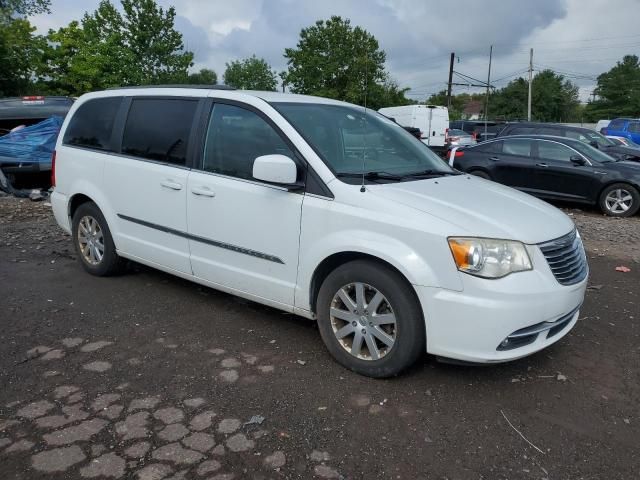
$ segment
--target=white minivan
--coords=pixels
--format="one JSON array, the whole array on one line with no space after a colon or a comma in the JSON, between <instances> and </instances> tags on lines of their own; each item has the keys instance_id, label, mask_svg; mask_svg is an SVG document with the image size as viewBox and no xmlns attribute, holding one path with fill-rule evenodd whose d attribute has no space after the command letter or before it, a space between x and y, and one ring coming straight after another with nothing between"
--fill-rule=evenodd
<instances>
[{"instance_id":1,"label":"white minivan","mask_svg":"<svg viewBox=\"0 0 640 480\"><path fill-rule=\"evenodd\" d=\"M582 241L571 219L553 206L517 191L452 169L396 123L369 109L329 99L271 92L236 91L222 88L149 87L116 89L83 95L74 105L64 123L56 147L51 201L56 220L72 237L81 265L93 275L109 275L120 271L126 258L202 284L317 321L323 342L339 363L372 378L396 375L426 351L438 357L476 363L504 362L532 354L559 340L575 325L585 293L588 268Z\"/></svg>"},{"instance_id":2,"label":"white minivan","mask_svg":"<svg viewBox=\"0 0 640 480\"><path fill-rule=\"evenodd\" d=\"M409 105L405 106L388 107L377 110L385 116L394 119L400 126L419 128L421 131L421 140L427 145L431 147L442 148L446 147L446 143L449 126L449 116L447 107L431 105Z\"/></svg>"}]
</instances>

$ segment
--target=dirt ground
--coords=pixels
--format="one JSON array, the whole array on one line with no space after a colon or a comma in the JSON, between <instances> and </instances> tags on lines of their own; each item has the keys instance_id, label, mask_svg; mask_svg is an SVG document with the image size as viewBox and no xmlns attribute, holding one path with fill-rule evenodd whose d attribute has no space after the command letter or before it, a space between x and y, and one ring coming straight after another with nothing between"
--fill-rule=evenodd
<instances>
[{"instance_id":1,"label":"dirt ground","mask_svg":"<svg viewBox=\"0 0 640 480\"><path fill-rule=\"evenodd\" d=\"M344 370L329 357L313 323L136 265L125 275L113 278L92 278L77 264L69 238L56 226L47 204L0 197L0 479L131 478L145 480L168 478L221 479L341 478L361 479L632 479L640 472L640 306L640 217L615 220L591 211L567 209L585 240L591 268L590 287L578 324L563 340L543 352L513 363L488 367L466 367L442 364L427 355L400 378L373 381ZM618 265L632 269L627 273L616 272Z\"/></svg>"}]
</instances>

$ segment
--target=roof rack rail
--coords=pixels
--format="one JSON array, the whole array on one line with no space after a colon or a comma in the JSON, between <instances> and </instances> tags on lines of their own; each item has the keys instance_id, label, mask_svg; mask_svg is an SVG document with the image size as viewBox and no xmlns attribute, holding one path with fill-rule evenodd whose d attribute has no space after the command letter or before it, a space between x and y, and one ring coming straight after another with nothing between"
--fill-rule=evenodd
<instances>
[{"instance_id":1,"label":"roof rack rail","mask_svg":"<svg viewBox=\"0 0 640 480\"><path fill-rule=\"evenodd\" d=\"M190 84L164 84L160 85L151 85L129 86L111 87L106 90L134 89L162 88L185 88L202 89L225 90L236 90L236 88L226 85L212 85Z\"/></svg>"}]
</instances>

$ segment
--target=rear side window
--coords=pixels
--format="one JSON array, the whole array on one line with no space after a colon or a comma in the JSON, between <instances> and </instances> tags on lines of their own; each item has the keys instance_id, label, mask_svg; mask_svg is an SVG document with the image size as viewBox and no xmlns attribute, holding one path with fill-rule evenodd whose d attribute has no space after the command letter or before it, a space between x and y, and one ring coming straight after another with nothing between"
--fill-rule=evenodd
<instances>
[{"instance_id":1,"label":"rear side window","mask_svg":"<svg viewBox=\"0 0 640 480\"><path fill-rule=\"evenodd\" d=\"M536 132L537 134L546 135L560 136L564 136L565 132L561 129L545 127L541 128Z\"/></svg>"},{"instance_id":2,"label":"rear side window","mask_svg":"<svg viewBox=\"0 0 640 480\"><path fill-rule=\"evenodd\" d=\"M122 144L122 153L133 156L175 165L186 165L187 148L198 100L190 100L170 98L160 99L152 98L133 99L125 126Z\"/></svg>"},{"instance_id":3,"label":"rear side window","mask_svg":"<svg viewBox=\"0 0 640 480\"><path fill-rule=\"evenodd\" d=\"M612 120L607 127L606 127L608 131L613 130L623 130L624 128L624 120Z\"/></svg>"},{"instance_id":4,"label":"rear side window","mask_svg":"<svg viewBox=\"0 0 640 480\"><path fill-rule=\"evenodd\" d=\"M640 133L640 122L631 122L628 127L628 131L631 133Z\"/></svg>"},{"instance_id":5,"label":"rear side window","mask_svg":"<svg viewBox=\"0 0 640 480\"><path fill-rule=\"evenodd\" d=\"M223 104L216 104L213 109L206 138L204 161L204 171L221 174L244 179L253 179L253 163L257 157L270 154L281 154L293 159L294 155L276 131L262 118L254 112L240 107Z\"/></svg>"},{"instance_id":6,"label":"rear side window","mask_svg":"<svg viewBox=\"0 0 640 480\"><path fill-rule=\"evenodd\" d=\"M514 127L505 134L511 135L528 134L534 133L535 129L532 127Z\"/></svg>"},{"instance_id":7,"label":"rear side window","mask_svg":"<svg viewBox=\"0 0 640 480\"><path fill-rule=\"evenodd\" d=\"M73 115L66 129L63 139L63 144L107 151L113 151L113 146L111 142L112 131L115 118L123 97L107 97L89 100L82 104Z\"/></svg>"},{"instance_id":8,"label":"rear side window","mask_svg":"<svg viewBox=\"0 0 640 480\"><path fill-rule=\"evenodd\" d=\"M481 143L476 146L472 147L473 151L483 152L490 153L502 153L502 147L503 141L491 141L487 142Z\"/></svg>"},{"instance_id":9,"label":"rear side window","mask_svg":"<svg viewBox=\"0 0 640 480\"><path fill-rule=\"evenodd\" d=\"M527 139L507 139L504 140L502 153L507 154L521 156L526 157L530 156L531 146L531 140Z\"/></svg>"}]
</instances>

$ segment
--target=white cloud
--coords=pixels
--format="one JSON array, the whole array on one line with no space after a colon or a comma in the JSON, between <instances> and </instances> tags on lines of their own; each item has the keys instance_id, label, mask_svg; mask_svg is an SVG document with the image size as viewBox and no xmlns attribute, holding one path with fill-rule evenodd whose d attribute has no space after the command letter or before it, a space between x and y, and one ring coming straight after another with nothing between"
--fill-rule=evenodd
<instances>
[{"instance_id":1,"label":"white cloud","mask_svg":"<svg viewBox=\"0 0 640 480\"><path fill-rule=\"evenodd\" d=\"M411 87L414 98L423 99L429 94L444 89L447 80L449 53L454 50L460 61L454 66L457 71L486 81L489 45L494 44L492 79L499 79L495 85L500 87L528 67L528 48L534 47L534 63L538 69L550 67L565 74L580 87L581 97L585 100L595 84L594 77L613 66L623 55L640 52L640 36L637 32L635 14L638 10L638 0L617 0L615 6L601 0L459 0L455 2L427 2L421 0L212 0L158 0L164 6L175 5L178 16L175 26L183 32L186 47L195 53L196 68L213 67L222 78L226 62L254 54L264 58L277 70L285 69L284 48L295 46L301 29L332 15L341 15L374 34L387 54L387 69L402 86ZM40 32L67 24L71 19L80 19L84 12L97 6L97 0L52 0L52 15L32 17ZM456 87L454 91L474 91L466 87Z\"/></svg>"}]
</instances>

